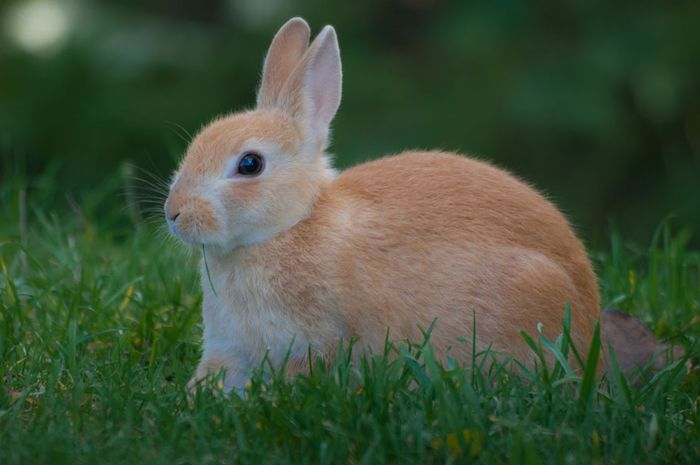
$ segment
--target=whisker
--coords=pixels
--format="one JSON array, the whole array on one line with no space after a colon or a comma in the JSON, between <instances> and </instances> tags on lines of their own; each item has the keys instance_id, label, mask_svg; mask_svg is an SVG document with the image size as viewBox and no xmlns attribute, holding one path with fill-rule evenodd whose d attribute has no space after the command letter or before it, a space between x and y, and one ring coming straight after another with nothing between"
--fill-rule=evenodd
<instances>
[{"instance_id":1,"label":"whisker","mask_svg":"<svg viewBox=\"0 0 700 465\"><path fill-rule=\"evenodd\" d=\"M183 126L176 122L172 121L165 122L167 127L184 142L189 145L193 137Z\"/></svg>"},{"instance_id":2,"label":"whisker","mask_svg":"<svg viewBox=\"0 0 700 465\"><path fill-rule=\"evenodd\" d=\"M135 169L139 171L143 174L151 178L155 181L160 182L166 184L168 184L167 180L156 173L145 168L141 166L135 165L132 164L134 168Z\"/></svg>"},{"instance_id":3,"label":"whisker","mask_svg":"<svg viewBox=\"0 0 700 465\"><path fill-rule=\"evenodd\" d=\"M136 165L130 164L129 169L127 175L142 182L147 185L152 186L157 186L165 191L169 191L170 186L170 182L166 179L153 172L149 171L142 167ZM138 174L132 172L137 170Z\"/></svg>"},{"instance_id":4,"label":"whisker","mask_svg":"<svg viewBox=\"0 0 700 465\"><path fill-rule=\"evenodd\" d=\"M169 194L170 187L168 182L156 174L142 167L129 163L124 163L121 168L121 173L124 180L123 188L121 194L125 199L125 204L124 208L131 218L134 224L150 223L150 218L157 218L158 221L162 221L164 204Z\"/></svg>"},{"instance_id":5,"label":"whisker","mask_svg":"<svg viewBox=\"0 0 700 465\"><path fill-rule=\"evenodd\" d=\"M135 181L140 187L148 189L154 191L167 194L169 191L169 187L165 184L155 184L154 181L144 178L133 175L126 175L125 180L131 181Z\"/></svg>"},{"instance_id":6,"label":"whisker","mask_svg":"<svg viewBox=\"0 0 700 465\"><path fill-rule=\"evenodd\" d=\"M163 200L157 199L149 199L145 198L139 200L139 203L143 205L152 206L156 206L163 207L165 202Z\"/></svg>"}]
</instances>

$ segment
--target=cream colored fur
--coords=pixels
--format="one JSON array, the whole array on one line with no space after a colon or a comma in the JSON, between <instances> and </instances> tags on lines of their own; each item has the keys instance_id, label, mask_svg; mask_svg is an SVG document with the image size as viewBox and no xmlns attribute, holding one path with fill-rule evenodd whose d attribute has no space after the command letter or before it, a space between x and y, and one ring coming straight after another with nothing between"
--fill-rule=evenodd
<instances>
[{"instance_id":1,"label":"cream colored fur","mask_svg":"<svg viewBox=\"0 0 700 465\"><path fill-rule=\"evenodd\" d=\"M571 304L573 337L584 351L600 312L597 281L583 246L562 214L544 196L506 172L484 162L445 152L407 152L359 165L336 176L324 152L330 123L340 103L341 69L335 30L327 25L308 48L309 27L298 17L284 25L275 37L266 58L257 109L215 120L194 139L175 177L165 210L173 232L185 241L206 246L211 286L203 269L204 352L195 378L224 369L226 389L243 387L250 369L257 367L267 351L274 364L281 362L292 340L291 371L305 368L308 349L321 356L332 356L340 339L359 337L362 345L381 350L388 327L392 339L420 338L419 327L426 328L435 320L431 342L440 355L450 354L468 363L471 348L457 339L471 336L475 314L478 344L525 360L531 355L519 335L521 329L533 334L542 322L545 334L552 338L560 331L565 305ZM253 149L265 156L266 168L259 177L230 177L238 156Z\"/></svg>"}]
</instances>

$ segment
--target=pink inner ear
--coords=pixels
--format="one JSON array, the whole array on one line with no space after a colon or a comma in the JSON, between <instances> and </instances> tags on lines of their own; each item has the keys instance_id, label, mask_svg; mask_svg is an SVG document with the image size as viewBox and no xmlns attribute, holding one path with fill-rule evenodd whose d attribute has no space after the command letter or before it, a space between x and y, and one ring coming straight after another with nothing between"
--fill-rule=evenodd
<instances>
[{"instance_id":1,"label":"pink inner ear","mask_svg":"<svg viewBox=\"0 0 700 465\"><path fill-rule=\"evenodd\" d=\"M258 95L258 107L274 106L278 102L284 84L292 72L295 66L299 63L307 49L310 30L307 23L302 18L293 18L283 25L273 39L265 59L262 80Z\"/></svg>"},{"instance_id":2,"label":"pink inner ear","mask_svg":"<svg viewBox=\"0 0 700 465\"><path fill-rule=\"evenodd\" d=\"M329 124L335 114L337 102L339 99L337 87L337 82L339 78L338 70L331 64L325 62L316 70L312 80L312 97L315 109L315 117L318 118L320 123L325 125Z\"/></svg>"},{"instance_id":3,"label":"pink inner ear","mask_svg":"<svg viewBox=\"0 0 700 465\"><path fill-rule=\"evenodd\" d=\"M316 55L312 61L308 73L308 91L312 106L311 118L313 119L313 125L320 130L326 131L337 110L340 103L342 78L339 51L333 30L325 32L326 36L320 45Z\"/></svg>"}]
</instances>

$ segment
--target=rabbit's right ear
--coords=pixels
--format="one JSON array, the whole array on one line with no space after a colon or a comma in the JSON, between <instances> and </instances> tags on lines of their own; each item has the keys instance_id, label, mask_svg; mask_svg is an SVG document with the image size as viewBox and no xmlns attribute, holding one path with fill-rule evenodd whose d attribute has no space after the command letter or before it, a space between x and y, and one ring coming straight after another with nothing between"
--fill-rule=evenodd
<instances>
[{"instance_id":1,"label":"rabbit's right ear","mask_svg":"<svg viewBox=\"0 0 700 465\"><path fill-rule=\"evenodd\" d=\"M266 108L278 106L282 88L294 69L301 60L308 47L310 35L310 29L306 21L299 17L291 19L282 26L273 39L265 59L261 83L257 97L257 108Z\"/></svg>"}]
</instances>

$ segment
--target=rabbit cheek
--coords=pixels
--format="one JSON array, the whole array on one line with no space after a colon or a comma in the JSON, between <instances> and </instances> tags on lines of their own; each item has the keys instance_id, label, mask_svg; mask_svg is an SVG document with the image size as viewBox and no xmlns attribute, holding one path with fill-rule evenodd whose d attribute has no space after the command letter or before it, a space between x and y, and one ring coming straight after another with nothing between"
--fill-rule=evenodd
<instances>
[{"instance_id":1,"label":"rabbit cheek","mask_svg":"<svg viewBox=\"0 0 700 465\"><path fill-rule=\"evenodd\" d=\"M227 195L225 202L230 231L234 231L238 234L244 234L248 232L254 232L259 225L257 224L258 216L258 212L262 204L264 204L265 193L256 180L252 182L247 182L242 185L235 185L231 187Z\"/></svg>"}]
</instances>

